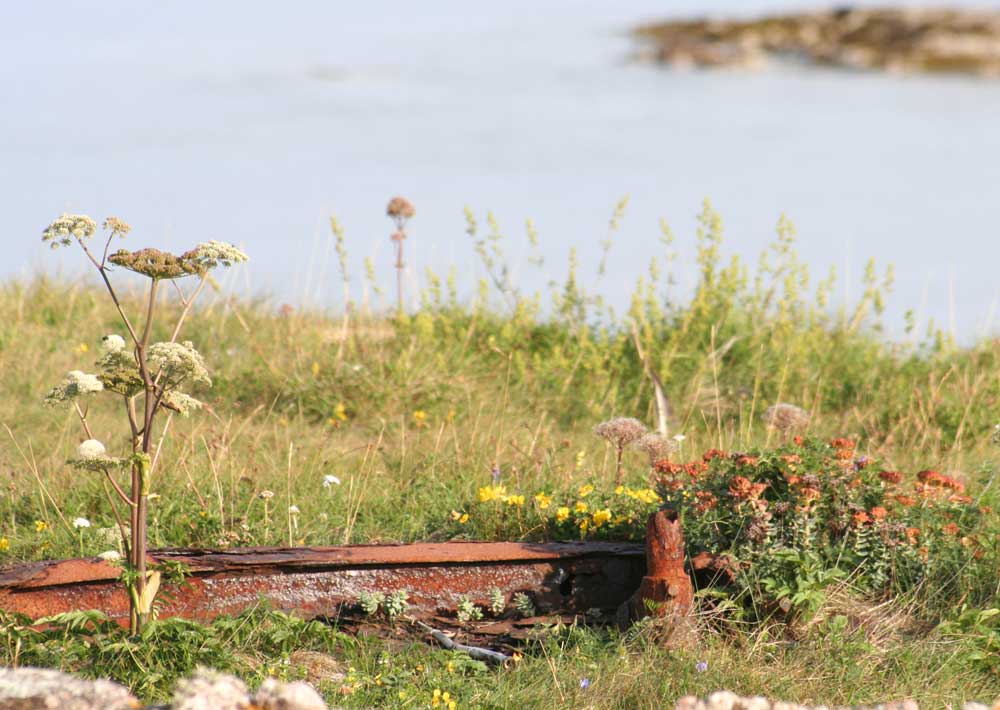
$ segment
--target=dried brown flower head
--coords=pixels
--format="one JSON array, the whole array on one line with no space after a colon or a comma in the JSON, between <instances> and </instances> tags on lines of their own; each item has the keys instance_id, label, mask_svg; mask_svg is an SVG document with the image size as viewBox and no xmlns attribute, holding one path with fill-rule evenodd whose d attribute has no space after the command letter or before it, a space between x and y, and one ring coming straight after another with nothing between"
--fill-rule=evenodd
<instances>
[{"instance_id":1,"label":"dried brown flower head","mask_svg":"<svg viewBox=\"0 0 1000 710\"><path fill-rule=\"evenodd\" d=\"M116 252L109 257L110 262L121 267L146 276L152 279L174 279L200 273L200 267L186 255L178 256L152 248L146 248L133 252L123 249Z\"/></svg>"},{"instance_id":2,"label":"dried brown flower head","mask_svg":"<svg viewBox=\"0 0 1000 710\"><path fill-rule=\"evenodd\" d=\"M676 447L676 443L672 440L652 432L648 432L637 439L632 443L633 447L648 455L650 466L654 466L659 461L669 459L670 455Z\"/></svg>"},{"instance_id":3,"label":"dried brown flower head","mask_svg":"<svg viewBox=\"0 0 1000 710\"><path fill-rule=\"evenodd\" d=\"M405 221L411 218L415 215L415 208L411 202L402 196L396 196L390 200L387 207L386 214L393 219Z\"/></svg>"},{"instance_id":4,"label":"dried brown flower head","mask_svg":"<svg viewBox=\"0 0 1000 710\"><path fill-rule=\"evenodd\" d=\"M594 434L608 441L620 449L637 440L647 433L646 427L638 419L619 417L602 423L593 430Z\"/></svg>"},{"instance_id":5,"label":"dried brown flower head","mask_svg":"<svg viewBox=\"0 0 1000 710\"><path fill-rule=\"evenodd\" d=\"M786 403L779 403L766 409L763 415L763 419L767 425L783 433L804 429L808 425L810 417L809 412L797 406Z\"/></svg>"}]
</instances>

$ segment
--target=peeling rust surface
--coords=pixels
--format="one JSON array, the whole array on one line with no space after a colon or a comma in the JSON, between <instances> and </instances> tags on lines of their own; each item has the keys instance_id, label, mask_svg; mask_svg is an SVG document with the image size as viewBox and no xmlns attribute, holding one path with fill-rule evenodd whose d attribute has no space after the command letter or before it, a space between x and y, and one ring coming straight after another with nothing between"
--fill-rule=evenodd
<instances>
[{"instance_id":1,"label":"peeling rust surface","mask_svg":"<svg viewBox=\"0 0 1000 710\"><path fill-rule=\"evenodd\" d=\"M408 590L411 613L418 616L453 611L462 595L484 605L491 589L498 588L509 598L516 592L526 592L543 612L582 612L592 608L613 609L628 599L646 572L642 545L611 543L453 543L399 545L370 545L302 548L253 548L227 551L165 550L152 553L149 560L183 562L193 573L183 586L164 585L162 616L176 616L205 621L223 614L236 614L266 599L276 608L311 616L337 616L343 606L356 604L362 591ZM100 609L119 622L128 622L128 602L117 582L118 568L95 558L23 564L0 571L0 608L36 618L75 609Z\"/></svg>"},{"instance_id":2,"label":"peeling rust surface","mask_svg":"<svg viewBox=\"0 0 1000 710\"><path fill-rule=\"evenodd\" d=\"M675 511L661 510L649 516L646 534L646 571L635 594L630 601L629 617L634 621L650 615L679 618L689 615L693 605L693 585L684 564L685 550L682 525Z\"/></svg>"}]
</instances>

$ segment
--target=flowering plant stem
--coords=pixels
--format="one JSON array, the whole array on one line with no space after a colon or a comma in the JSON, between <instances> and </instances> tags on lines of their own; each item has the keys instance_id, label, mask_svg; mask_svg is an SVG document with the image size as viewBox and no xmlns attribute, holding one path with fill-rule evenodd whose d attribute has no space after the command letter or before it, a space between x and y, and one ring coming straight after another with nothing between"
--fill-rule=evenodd
<instances>
[{"instance_id":1,"label":"flowering plant stem","mask_svg":"<svg viewBox=\"0 0 1000 710\"><path fill-rule=\"evenodd\" d=\"M176 343L192 305L205 286L210 268L245 261L246 255L231 245L214 241L200 244L194 249L177 256L154 249L108 254L114 236L124 237L132 228L117 218L110 218L103 223L109 234L99 261L86 243L96 230L94 221L84 215L63 215L43 232L43 240L55 247L77 242L97 270L129 336L132 351L129 357L125 340L117 335L106 336L107 354L97 364L103 369L99 377L75 371L45 399L47 403L72 401L88 440L80 447L80 459L71 462L83 469L104 473L103 487L121 535L127 560L121 577L130 599L130 632L138 635L150 618L161 577L160 572L147 569L148 530L147 522L151 477L170 422L169 416L157 441L154 425L158 414L163 407L186 414L202 404L176 388L185 381L211 385L200 354L188 343ZM116 459L106 455L104 445L96 440L87 419L88 408L81 407L76 397L107 389L122 397L129 427L131 456ZM199 282L188 298L175 282L182 310L167 342L151 344L161 279L173 280L197 274ZM111 281L109 262L150 279L141 334L130 320ZM131 481L127 492L113 476L114 471L128 467ZM120 502L128 507L128 527L119 509ZM84 546L80 533L81 555Z\"/></svg>"}]
</instances>

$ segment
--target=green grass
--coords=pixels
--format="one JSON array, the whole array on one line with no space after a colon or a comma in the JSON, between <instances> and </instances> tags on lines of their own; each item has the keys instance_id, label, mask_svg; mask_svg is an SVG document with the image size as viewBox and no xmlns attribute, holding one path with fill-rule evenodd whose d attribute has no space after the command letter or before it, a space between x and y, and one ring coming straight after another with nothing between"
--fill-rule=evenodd
<instances>
[{"instance_id":1,"label":"green grass","mask_svg":"<svg viewBox=\"0 0 1000 710\"><path fill-rule=\"evenodd\" d=\"M469 304L459 301L449 280L429 274L418 310L400 317L358 304L349 314L291 310L209 294L183 333L205 354L215 386L198 394L211 408L186 419L174 416L152 483L151 546L317 545L382 541L580 537L579 528L554 525L532 498L541 491L553 497L553 506L572 503L584 483L612 501L615 453L590 430L611 416L632 416L654 425L656 408L648 367L660 376L672 411L670 433L686 435L676 459L691 461L707 448L742 451L781 443L759 416L775 402L793 402L813 412L808 434L823 439L844 435L857 441L857 451L907 475L932 467L961 481L982 513L977 540L987 556L974 563L958 556L912 590L896 590L914 623L907 632L872 641L871 628L837 632L824 621L794 624L763 613L710 625L697 654L661 651L648 629L623 638L584 628L556 630L531 647L516 668L498 673L471 666L457 674L441 670L452 656L413 644L390 663L399 685L388 684L377 659L391 647L313 627L295 634L354 665L358 687L348 696L326 687L329 699L353 706L397 706L402 688L411 707L425 707L435 686L455 694L463 707L579 706L650 707L683 694L721 688L833 703L909 695L936 703L1000 695L996 666L975 657L998 643L995 620L970 621L970 613L1000 606L993 562L998 559L997 447L990 443L1000 404L1000 340L959 347L934 328L892 342L881 334L880 316L892 277L867 270L860 301L838 310L829 307L833 276L816 283L794 253L789 224L755 267L724 258L719 217L706 207L697 239L698 286L692 294L672 289L673 240L664 232L664 257L638 282L630 311L617 316L582 285L588 281L576 265L543 309L541 296L518 294L505 275L500 238L471 236L492 279ZM77 282L40 277L0 284L0 425L0 473L0 562L101 553L115 544L97 530L113 525L99 477L66 465L82 438L75 413L41 408L41 398L69 369L91 369L102 334L121 331L113 309L89 277ZM233 623L260 629L293 621L252 616L214 628L160 627L206 649L171 661L112 652L93 667L138 687L148 698L163 697L176 673L205 661L258 680L266 673L293 673L280 662L289 651L256 637L230 644ZM95 434L116 454L128 448L121 412L96 399L88 417ZM18 661L73 666L58 651L70 636L23 645ZM478 490L490 484L494 466L510 495L525 495L524 504L479 503ZM626 486L638 489L650 485L645 456L630 451L625 458ZM613 536L641 536L642 506L634 506L635 525L620 525ZM143 690L138 670L152 667L163 676ZM873 608L885 600L869 591L856 594L858 604ZM143 311L137 290L125 299L131 314ZM343 485L323 487L326 475L337 475ZM87 517L93 527L73 529L76 517ZM708 660L708 673L694 671L696 660ZM163 288L167 312L178 307ZM265 508L260 491L275 492ZM832 587L816 598L822 609Z\"/></svg>"}]
</instances>

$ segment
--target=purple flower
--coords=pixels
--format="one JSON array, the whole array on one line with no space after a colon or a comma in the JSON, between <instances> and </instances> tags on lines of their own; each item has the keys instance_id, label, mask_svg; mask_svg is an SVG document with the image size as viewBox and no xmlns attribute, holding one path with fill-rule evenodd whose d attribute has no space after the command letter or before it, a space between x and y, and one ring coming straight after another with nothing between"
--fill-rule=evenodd
<instances>
[{"instance_id":1,"label":"purple flower","mask_svg":"<svg viewBox=\"0 0 1000 710\"><path fill-rule=\"evenodd\" d=\"M492 482L494 486L498 485L500 481L501 476L501 472L499 467L495 463L491 470Z\"/></svg>"},{"instance_id":2,"label":"purple flower","mask_svg":"<svg viewBox=\"0 0 1000 710\"><path fill-rule=\"evenodd\" d=\"M707 661L698 661L695 666L695 670L700 673L708 672L708 665Z\"/></svg>"},{"instance_id":3,"label":"purple flower","mask_svg":"<svg viewBox=\"0 0 1000 710\"><path fill-rule=\"evenodd\" d=\"M584 678L580 680L579 684L580 688L584 690L588 689L591 683L590 679L588 678Z\"/></svg>"}]
</instances>

